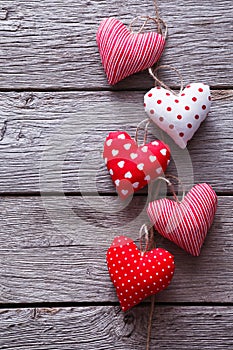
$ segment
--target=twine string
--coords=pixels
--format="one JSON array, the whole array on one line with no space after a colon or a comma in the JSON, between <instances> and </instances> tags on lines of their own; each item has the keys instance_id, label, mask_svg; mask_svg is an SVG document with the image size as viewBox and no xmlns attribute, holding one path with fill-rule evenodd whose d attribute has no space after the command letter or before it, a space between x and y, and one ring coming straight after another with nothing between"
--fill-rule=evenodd
<instances>
[{"instance_id":1,"label":"twine string","mask_svg":"<svg viewBox=\"0 0 233 350\"><path fill-rule=\"evenodd\" d=\"M157 25L158 33L161 34L162 34L162 30L160 20L159 10L158 7L157 2L158 1L154 0L155 13L157 21Z\"/></svg>"},{"instance_id":2,"label":"twine string","mask_svg":"<svg viewBox=\"0 0 233 350\"><path fill-rule=\"evenodd\" d=\"M153 227L148 228L147 224L143 224L140 229L139 233L140 247L140 251L143 253L152 249L155 247L154 234Z\"/></svg>"},{"instance_id":3,"label":"twine string","mask_svg":"<svg viewBox=\"0 0 233 350\"><path fill-rule=\"evenodd\" d=\"M149 73L153 78L157 84L158 85L163 87L168 90L172 93L177 96L179 96L183 90L184 86L183 76L182 75L175 67L168 65L159 65L161 66L157 66L155 69L149 68L148 71ZM179 93L178 93L174 91L161 80L159 79L157 74L156 73L161 69L169 69L175 71L178 76L180 80L180 89ZM231 93L229 94L224 96L212 97L212 100L215 101L227 99L229 98L229 99L233 97L233 94Z\"/></svg>"},{"instance_id":4,"label":"twine string","mask_svg":"<svg viewBox=\"0 0 233 350\"><path fill-rule=\"evenodd\" d=\"M149 232L146 224L143 224L140 229L139 234L140 246L140 250L142 255L148 250L149 246Z\"/></svg>"},{"instance_id":5,"label":"twine string","mask_svg":"<svg viewBox=\"0 0 233 350\"><path fill-rule=\"evenodd\" d=\"M173 195L173 197L177 203L181 203L184 199L185 195L185 191L184 186L181 180L175 176L168 174L167 173L166 177L159 177L157 178L166 182L170 188ZM181 201L180 202L176 194L174 189L174 185L169 181L169 177L170 178L177 181L178 184L181 185L182 189L183 192Z\"/></svg>"},{"instance_id":6,"label":"twine string","mask_svg":"<svg viewBox=\"0 0 233 350\"><path fill-rule=\"evenodd\" d=\"M135 34L137 34L141 33L149 21L151 20L157 24L157 19L147 16L145 17L141 16L137 16L130 22L129 29L131 33L134 33L132 28L133 24L139 20L139 19L144 21L140 28Z\"/></svg>"},{"instance_id":7,"label":"twine string","mask_svg":"<svg viewBox=\"0 0 233 350\"><path fill-rule=\"evenodd\" d=\"M155 295L153 294L151 298L151 305L149 318L147 332L147 333L146 350L150 350L151 337L152 327L154 313L155 307Z\"/></svg>"},{"instance_id":8,"label":"twine string","mask_svg":"<svg viewBox=\"0 0 233 350\"><path fill-rule=\"evenodd\" d=\"M148 323L147 332L146 349L146 350L150 350L151 336L153 319L155 308L155 294L153 294L151 298L151 302L150 313ZM153 249L156 247L154 237L154 231L152 226L149 231L150 235L149 236L149 249Z\"/></svg>"},{"instance_id":9,"label":"twine string","mask_svg":"<svg viewBox=\"0 0 233 350\"><path fill-rule=\"evenodd\" d=\"M146 251L147 251L155 248L155 244L153 227L148 228L146 224L143 224L140 229L139 235L140 239L140 247L141 253L143 256ZM146 350L149 350L150 348L151 336L153 319L155 306L155 296L154 294L151 298L151 305L148 323L147 332L146 346ZM143 241L145 241L144 245Z\"/></svg>"},{"instance_id":10,"label":"twine string","mask_svg":"<svg viewBox=\"0 0 233 350\"><path fill-rule=\"evenodd\" d=\"M164 39L168 38L167 37L168 29L168 27L165 21L161 19L157 20L159 19L148 16L145 17L141 16L137 16L131 20L129 27L129 32L130 30L131 34L139 34L142 32L149 21L152 21L157 24L156 25L161 27L160 32L157 28L159 34L163 35ZM139 19L144 21L143 23L137 32L134 33L133 29L132 28L133 26ZM162 32L162 28L165 31L163 32Z\"/></svg>"},{"instance_id":11,"label":"twine string","mask_svg":"<svg viewBox=\"0 0 233 350\"><path fill-rule=\"evenodd\" d=\"M147 119L142 120L137 126L135 133L135 141L138 145L138 138L139 130L141 129L145 130L144 131L143 145L145 145L147 141L148 132L148 128L151 121L149 118L145 118ZM145 123L146 121L145 127L143 128L140 126Z\"/></svg>"},{"instance_id":12,"label":"twine string","mask_svg":"<svg viewBox=\"0 0 233 350\"><path fill-rule=\"evenodd\" d=\"M164 39L166 40L168 32L168 28L167 24L160 16L158 7L157 2L158 1L154 0L155 14L157 22L157 30L159 34L163 35Z\"/></svg>"},{"instance_id":13,"label":"twine string","mask_svg":"<svg viewBox=\"0 0 233 350\"><path fill-rule=\"evenodd\" d=\"M155 307L155 295L153 294L151 298L151 302L150 313L148 322L147 333L146 350L150 350L151 336L153 319ZM155 248L154 231L152 226L149 230L149 248L150 250Z\"/></svg>"},{"instance_id":14,"label":"twine string","mask_svg":"<svg viewBox=\"0 0 233 350\"><path fill-rule=\"evenodd\" d=\"M154 234L153 227L152 227L148 230L147 224L143 224L140 230L140 249L142 253L142 256L148 249L150 250L154 248L155 247ZM146 350L150 350L151 336L153 319L155 307L155 295L152 295L151 300L150 314L149 317L147 330L146 349ZM162 20L160 19L159 12L156 0L154 0L155 11L156 17L157 26L157 30L159 34L162 34L162 25L163 25L165 29L164 37L166 40L168 28L166 23ZM148 131L148 127L150 122L150 118L149 121L147 118L144 133L144 144L146 143ZM138 133L140 126L145 120L140 123L139 124L136 130L135 136L135 140L137 144L138 138ZM142 241L144 235L145 240L145 250L141 250L143 249ZM144 23L140 30L143 30L149 19L149 17ZM181 75L181 88L180 93L183 89L183 79ZM156 81L160 83L160 81L158 81L158 78L154 76L154 77ZM152 77L154 75L152 70L150 67L149 72L153 73ZM159 69L157 66L155 73ZM143 233L144 230L144 234Z\"/></svg>"},{"instance_id":15,"label":"twine string","mask_svg":"<svg viewBox=\"0 0 233 350\"><path fill-rule=\"evenodd\" d=\"M151 68L148 69L149 73L154 79L155 81L158 85L163 87L171 92L175 95L180 95L183 90L183 78L181 74L177 69L172 66L168 65L161 65L157 67L154 70ZM168 69L172 70L177 73L178 76L180 80L180 89L179 93L174 92L171 88L166 85L163 81L159 79L156 73L161 69Z\"/></svg>"},{"instance_id":16,"label":"twine string","mask_svg":"<svg viewBox=\"0 0 233 350\"><path fill-rule=\"evenodd\" d=\"M142 32L149 21L153 21L157 26L157 30L158 34L163 35L163 36L166 41L168 31L168 27L166 22L162 19L160 17L158 6L156 0L154 0L155 14L155 18L148 16L144 17L138 16L133 19L130 23L129 27L129 31L133 34L134 33L132 29L133 24L139 19L144 20L144 21L138 32L135 33L138 34Z\"/></svg>"},{"instance_id":17,"label":"twine string","mask_svg":"<svg viewBox=\"0 0 233 350\"><path fill-rule=\"evenodd\" d=\"M145 127L144 136L143 145L145 145L147 141L148 132L148 128L150 124L151 120L149 119L146 124Z\"/></svg>"}]
</instances>

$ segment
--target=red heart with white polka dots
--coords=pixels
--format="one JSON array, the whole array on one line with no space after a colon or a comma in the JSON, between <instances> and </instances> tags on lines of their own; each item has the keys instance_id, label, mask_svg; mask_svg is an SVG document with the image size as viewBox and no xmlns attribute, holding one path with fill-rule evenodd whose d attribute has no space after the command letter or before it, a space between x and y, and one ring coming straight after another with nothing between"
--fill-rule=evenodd
<instances>
[{"instance_id":1,"label":"red heart with white polka dots","mask_svg":"<svg viewBox=\"0 0 233 350\"><path fill-rule=\"evenodd\" d=\"M145 298L161 291L168 287L173 276L175 267L174 262L174 257L167 251L161 248L157 248L146 252L140 252L131 238L120 236L115 238L107 253L107 265L111 279L116 289L117 295L123 311L125 311L139 303Z\"/></svg>"},{"instance_id":2,"label":"red heart with white polka dots","mask_svg":"<svg viewBox=\"0 0 233 350\"><path fill-rule=\"evenodd\" d=\"M200 83L194 83L189 85L177 96L162 87L156 87L151 89L144 97L144 101L145 111L155 124L168 134L173 139L177 145L183 149L186 147L187 143L192 137L206 117L210 109L211 103L210 86Z\"/></svg>"},{"instance_id":3,"label":"red heart with white polka dots","mask_svg":"<svg viewBox=\"0 0 233 350\"><path fill-rule=\"evenodd\" d=\"M203 183L195 186L191 189L180 203L166 198L159 199L149 203L147 211L149 217L155 228L161 235L170 240L189 253L194 256L199 256L204 241L208 231L213 221L217 207L217 195L210 185Z\"/></svg>"},{"instance_id":4,"label":"red heart with white polka dots","mask_svg":"<svg viewBox=\"0 0 233 350\"><path fill-rule=\"evenodd\" d=\"M97 42L101 58L108 80L109 84L113 85L132 74L146 69L154 65L155 63L160 57L163 51L165 44L165 40L162 35L154 32L140 33L137 34L130 32L122 22L114 18L108 18L100 24L97 34Z\"/></svg>"},{"instance_id":5,"label":"red heart with white polka dots","mask_svg":"<svg viewBox=\"0 0 233 350\"><path fill-rule=\"evenodd\" d=\"M138 146L136 142L125 132L118 131L116 132L110 132L105 142L103 156L108 169L120 197L124 199L131 194L147 185L151 181L160 176L166 169L170 159L170 152L169 147L160 141L154 141L142 146Z\"/></svg>"}]
</instances>

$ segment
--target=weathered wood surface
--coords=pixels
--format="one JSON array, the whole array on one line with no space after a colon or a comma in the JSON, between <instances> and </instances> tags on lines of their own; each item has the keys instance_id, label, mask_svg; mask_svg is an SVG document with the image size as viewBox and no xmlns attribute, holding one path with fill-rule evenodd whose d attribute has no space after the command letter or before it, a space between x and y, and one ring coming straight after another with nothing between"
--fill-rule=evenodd
<instances>
[{"instance_id":1,"label":"weathered wood surface","mask_svg":"<svg viewBox=\"0 0 233 350\"><path fill-rule=\"evenodd\" d=\"M98 26L101 20L109 16L116 16L127 24L137 15L154 15L153 1L94 1L80 0L75 2L71 0L63 1L46 0L42 1L32 0L29 4L28 0L2 0L0 7L0 73L1 89L25 89L104 88L109 89L100 61L95 39ZM176 1L159 1L160 14L169 25L169 38L162 62L173 65L180 70L186 83L194 81L202 81L214 86L219 85L223 86L232 85L232 71L231 66L233 58L230 43L233 34L232 29L232 0L217 1L207 0L202 1L182 0ZM116 87L120 89L141 88L149 88L153 82L146 71L127 79ZM166 81L177 86L177 79L169 73L162 75L163 79L173 78Z\"/></svg>"},{"instance_id":2,"label":"weathered wood surface","mask_svg":"<svg viewBox=\"0 0 233 350\"><path fill-rule=\"evenodd\" d=\"M117 302L114 287L110 281L105 260L106 251L114 236L124 234L138 240L138 228L146 221L145 205L147 197L137 197L130 206L120 212L106 213L107 208L112 207L119 210L114 197L101 197L98 201L93 197L84 198L76 197L68 197L67 201L74 212L72 217L69 208L63 208L59 201L59 197L48 197L53 207L47 213L39 198L30 197L1 198L1 202L0 271L0 303L53 302ZM233 289L232 210L232 197L220 197L218 211L213 225L207 237L200 258L192 257L160 236L156 235L157 246L165 247L175 255L176 269L173 281L169 288L158 295L157 300L165 302L211 302L226 303L233 302Z\"/></svg>"},{"instance_id":3,"label":"weathered wood surface","mask_svg":"<svg viewBox=\"0 0 233 350\"><path fill-rule=\"evenodd\" d=\"M1 311L0 345L2 350L24 349L31 350L39 349L48 350L58 350L62 349L71 350L90 350L103 349L118 350L132 349L144 350L146 342L146 330L149 307L144 306L136 307L125 315L119 311L118 307L105 306L105 307L48 308L5 310ZM184 350L191 349L216 350L231 349L233 345L233 309L228 307L179 307L157 306L153 322L151 345L152 350L162 350L178 349Z\"/></svg>"},{"instance_id":4,"label":"weathered wood surface","mask_svg":"<svg viewBox=\"0 0 233 350\"><path fill-rule=\"evenodd\" d=\"M145 118L143 103L143 92L83 92L48 93L36 92L24 93L8 92L0 94L0 113L1 131L0 136L1 162L0 173L1 183L0 192L19 192L23 193L41 190L47 192L55 191L78 192L116 192L102 158L103 143L109 131L124 129L134 136L137 124ZM170 138L151 125L149 140L159 137L170 145L173 159L167 171L175 175L176 171L187 186L200 182L209 182L217 192L231 192L233 187L232 177L228 175L233 171L232 149L233 145L232 134L233 90L221 91L213 91L213 98L224 98L213 102L211 111L205 122L201 126L188 146L188 152L178 148Z\"/></svg>"},{"instance_id":5,"label":"weathered wood surface","mask_svg":"<svg viewBox=\"0 0 233 350\"><path fill-rule=\"evenodd\" d=\"M116 193L101 157L103 142L109 131L123 129L134 135L136 125L144 118L143 95L155 83L146 71L125 79L113 88L108 86L100 61L95 36L100 21L109 16L116 16L127 24L138 14L154 15L153 1L117 1L60 0L28 1L2 0L0 6L0 189L0 203L0 348L10 350L21 349L34 350L145 349L149 305L148 301L125 314L120 312L114 288L109 278L105 261L106 250L114 236L125 233L137 241L139 228L147 219L145 208L149 199L146 194L136 195L130 203L122 204L114 194ZM162 133L154 127L150 128L149 141L156 135L171 146L173 159L168 169L169 173L178 174L187 186L204 181L210 183L219 194L219 205L215 220L204 244L201 256L195 259L157 234L156 244L169 250L175 255L176 272L172 283L166 291L156 296L156 312L153 320L151 349L212 349L220 350L233 348L233 315L232 184L232 106L233 82L232 67L233 55L230 45L233 33L231 0L216 1L168 0L158 2L161 15L169 26L169 38L161 63L173 65L182 73L185 83L202 81L212 86L214 100L210 114L188 146L188 152L181 151ZM179 80L170 72L161 72L160 77L170 86L179 88ZM39 198L39 192L61 192L60 196L43 195ZM76 195L64 197L63 192ZM56 305L57 309L44 307Z\"/></svg>"}]
</instances>

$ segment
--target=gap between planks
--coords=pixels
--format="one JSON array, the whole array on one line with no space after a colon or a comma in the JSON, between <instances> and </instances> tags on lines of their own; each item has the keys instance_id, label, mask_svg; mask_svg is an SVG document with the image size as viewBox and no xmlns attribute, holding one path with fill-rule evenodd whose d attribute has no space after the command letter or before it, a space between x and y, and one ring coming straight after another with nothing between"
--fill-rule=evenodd
<instances>
[{"instance_id":1,"label":"gap between planks","mask_svg":"<svg viewBox=\"0 0 233 350\"><path fill-rule=\"evenodd\" d=\"M60 88L56 87L52 88L53 87L47 88L13 88L0 88L0 93L3 92L16 92L20 93L29 92L51 92L55 93L70 92L122 92L120 91L127 92L143 92L149 89L149 87L141 88L130 88L125 87L123 88L119 88L112 86L113 87L108 86L110 87L102 87L104 88L98 87L83 88L67 87ZM210 85L210 89L211 91L215 91L217 92L222 90L224 91L231 90L233 89L233 85ZM176 85L174 85L169 86L171 90L179 91L180 86ZM154 85L154 83L151 83L151 89Z\"/></svg>"},{"instance_id":2,"label":"gap between planks","mask_svg":"<svg viewBox=\"0 0 233 350\"><path fill-rule=\"evenodd\" d=\"M32 308L56 308L85 307L90 307L94 306L98 307L103 306L113 306L120 307L119 302L94 302L96 301L88 302L66 302L60 301L62 302L43 302L33 303L29 302L21 303L0 303L0 310L5 309L16 309L21 308L19 309ZM174 307L214 307L212 306L219 307L233 307L233 302L164 302L156 301L156 305L160 307L169 307L167 306ZM148 306L151 302L149 297L147 300L142 301L139 306Z\"/></svg>"},{"instance_id":3,"label":"gap between planks","mask_svg":"<svg viewBox=\"0 0 233 350\"><path fill-rule=\"evenodd\" d=\"M101 306L58 308L43 308L9 309L0 311L1 321L0 339L1 349L8 349L22 348L30 350L40 349L47 350L74 350L78 349L87 350L107 349L112 350L145 350L149 306L141 305L130 310L126 313L120 312L119 306ZM219 307L213 306L205 307L201 306L192 307L180 306L157 306L153 321L153 328L151 338L151 348L155 350L161 349L166 350L175 349L184 350L191 349L214 350L231 349L233 344L232 331L233 312L232 308L223 306Z\"/></svg>"}]
</instances>

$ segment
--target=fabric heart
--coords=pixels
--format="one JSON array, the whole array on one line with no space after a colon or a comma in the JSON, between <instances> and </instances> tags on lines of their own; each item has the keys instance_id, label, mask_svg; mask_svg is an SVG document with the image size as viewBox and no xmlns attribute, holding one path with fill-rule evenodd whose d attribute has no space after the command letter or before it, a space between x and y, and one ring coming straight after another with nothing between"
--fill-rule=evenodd
<instances>
[{"instance_id":1,"label":"fabric heart","mask_svg":"<svg viewBox=\"0 0 233 350\"><path fill-rule=\"evenodd\" d=\"M119 131L114 132L110 132L105 142L103 156L108 169L120 197L123 199L137 191L162 174L166 169L170 159L170 152L169 147L160 141L154 141L142 146L138 146L136 142L125 132Z\"/></svg>"},{"instance_id":2,"label":"fabric heart","mask_svg":"<svg viewBox=\"0 0 233 350\"><path fill-rule=\"evenodd\" d=\"M106 259L109 272L112 281L116 289L117 295L123 311L126 311L140 302L145 298L161 291L168 287L173 276L175 267L174 258L168 251L160 248L153 249L145 253L138 250L132 239L122 236L120 236L115 238L111 246L108 250Z\"/></svg>"},{"instance_id":3,"label":"fabric heart","mask_svg":"<svg viewBox=\"0 0 233 350\"><path fill-rule=\"evenodd\" d=\"M122 22L114 18L108 18L100 24L97 34L97 42L101 58L108 80L109 84L113 85L130 75L153 66L160 57L163 51L165 44L165 40L163 36L154 32L133 34L127 28Z\"/></svg>"},{"instance_id":4,"label":"fabric heart","mask_svg":"<svg viewBox=\"0 0 233 350\"><path fill-rule=\"evenodd\" d=\"M161 235L170 240L189 253L194 256L199 256L203 242L212 223L217 209L217 195L210 185L203 183L195 186L190 190L181 203L165 198L153 201L149 205L147 211L149 217L155 228Z\"/></svg>"},{"instance_id":5,"label":"fabric heart","mask_svg":"<svg viewBox=\"0 0 233 350\"><path fill-rule=\"evenodd\" d=\"M211 103L210 87L201 83L194 83L189 85L177 96L162 87L156 87L151 89L144 97L144 102L145 110L147 114L157 126L167 133L175 142L180 147L183 149L186 147L187 143L192 137L206 117L210 109Z\"/></svg>"}]
</instances>

